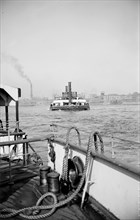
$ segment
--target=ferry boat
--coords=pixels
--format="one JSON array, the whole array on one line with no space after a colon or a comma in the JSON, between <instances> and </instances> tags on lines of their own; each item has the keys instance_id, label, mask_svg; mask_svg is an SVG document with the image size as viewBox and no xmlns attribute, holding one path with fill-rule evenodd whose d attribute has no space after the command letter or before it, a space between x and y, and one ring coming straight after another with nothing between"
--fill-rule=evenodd
<instances>
[{"instance_id":1,"label":"ferry boat","mask_svg":"<svg viewBox=\"0 0 140 220\"><path fill-rule=\"evenodd\" d=\"M28 138L26 133L21 130L19 124L19 119L18 100L21 95L21 89L2 86L0 89L0 107L5 109L5 119L1 118L0 139L0 219L8 219L12 220L25 219L72 220L100 220L107 219L113 220L122 219L138 220L140 216L140 170L127 165L121 162L108 157L104 154L105 150L104 140L98 131L91 131L86 145L83 146L81 142L81 134L78 128L74 126L68 128L55 124L50 124L50 130L45 136L39 135L38 137ZM12 101L15 103L15 121L16 129L12 132L10 128L9 106ZM41 149L42 143L46 148L43 153L44 159L39 155L37 150ZM59 137L59 133L62 129L66 129L66 137ZM73 139L78 141L76 145L71 142L71 132L75 131ZM33 147L35 142L39 148Z\"/></svg>"},{"instance_id":2,"label":"ferry boat","mask_svg":"<svg viewBox=\"0 0 140 220\"><path fill-rule=\"evenodd\" d=\"M74 111L89 110L90 108L89 104L86 100L86 99L81 98L77 96L77 92L72 92L71 87L71 81L70 83L69 81L68 86L65 87L65 92L62 92L62 97L60 98L55 99L50 105L50 110L59 110L72 111L70 110Z\"/></svg>"}]
</instances>

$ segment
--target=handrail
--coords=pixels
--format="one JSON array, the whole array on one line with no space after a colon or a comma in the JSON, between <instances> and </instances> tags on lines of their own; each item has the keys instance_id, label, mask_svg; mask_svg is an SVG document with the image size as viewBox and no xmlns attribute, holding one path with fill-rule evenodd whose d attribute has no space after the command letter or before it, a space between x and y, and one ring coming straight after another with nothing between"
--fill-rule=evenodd
<instances>
[{"instance_id":1,"label":"handrail","mask_svg":"<svg viewBox=\"0 0 140 220\"><path fill-rule=\"evenodd\" d=\"M93 150L92 150L91 154L94 160L101 161L101 162L112 166L116 169L120 169L126 173L126 172L130 175L132 176L133 174L136 178L140 178L140 173L139 169L133 167L118 160L115 160L104 155L97 153ZM40 137L29 138L27 139L22 139L14 141L8 141L0 142L0 147L2 147L8 145L10 146L11 145L24 143L35 142L43 141L47 140L51 140L55 143L61 144L63 146L67 145L65 144L67 143L63 140L59 138L57 138L52 134L48 134L48 135ZM69 145L72 150L76 150L76 151L85 155L86 153L86 147L85 149L82 145L81 147L69 143Z\"/></svg>"},{"instance_id":2,"label":"handrail","mask_svg":"<svg viewBox=\"0 0 140 220\"><path fill-rule=\"evenodd\" d=\"M99 133L103 136L101 137L110 138L111 138L122 141L134 144L139 145L140 145L140 142L136 141L129 140L117 137L113 135L113 137L111 133L109 134L111 135L106 135L102 134L102 132ZM58 127L66 129L67 128L68 130L69 126L66 126L52 123L52 124L49 125L52 127L53 127L53 126L57 128ZM82 129L80 129L80 132L83 132L90 135L90 132L88 132Z\"/></svg>"},{"instance_id":3,"label":"handrail","mask_svg":"<svg viewBox=\"0 0 140 220\"><path fill-rule=\"evenodd\" d=\"M0 131L0 137L2 137L8 135L8 132L9 131L1 130ZM12 135L18 135L16 136L20 135L18 136L23 135L26 133L24 132L10 132L9 134Z\"/></svg>"},{"instance_id":4,"label":"handrail","mask_svg":"<svg viewBox=\"0 0 140 220\"><path fill-rule=\"evenodd\" d=\"M35 142L47 140L54 138L54 135L50 134L48 134L48 135L40 137L36 137L27 139L23 139L12 141L8 141L0 142L0 147L2 147L8 145L10 146L11 145L24 143Z\"/></svg>"},{"instance_id":5,"label":"handrail","mask_svg":"<svg viewBox=\"0 0 140 220\"><path fill-rule=\"evenodd\" d=\"M139 145L140 145L140 142L129 140L117 137L116 138L113 134L113 136L109 135L111 136L107 135L103 137L106 137L111 138L122 141L134 144Z\"/></svg>"},{"instance_id":6,"label":"handrail","mask_svg":"<svg viewBox=\"0 0 140 220\"><path fill-rule=\"evenodd\" d=\"M135 168L128 164L124 163L123 162L119 160L115 160L104 155L99 153L96 153L93 149L91 153L91 154L94 160L99 161L112 167L117 170L121 170L122 172L126 173L130 176L134 176L136 179L140 179L140 170L137 168ZM74 144L70 144L69 142L69 146L72 150L76 150L76 151L85 155L86 155L86 148L82 147L84 146L78 147L80 146L75 146ZM57 138L54 138L53 141L54 143L61 144L63 146L65 146L66 142L61 139Z\"/></svg>"}]
</instances>

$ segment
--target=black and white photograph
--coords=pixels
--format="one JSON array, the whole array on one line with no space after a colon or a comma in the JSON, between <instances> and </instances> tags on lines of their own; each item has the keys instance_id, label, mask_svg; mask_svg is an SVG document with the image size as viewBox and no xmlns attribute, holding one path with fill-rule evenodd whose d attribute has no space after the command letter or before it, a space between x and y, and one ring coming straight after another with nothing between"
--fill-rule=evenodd
<instances>
[{"instance_id":1,"label":"black and white photograph","mask_svg":"<svg viewBox=\"0 0 140 220\"><path fill-rule=\"evenodd\" d=\"M140 0L0 0L0 220L113 220L140 220L140 215Z\"/></svg>"}]
</instances>

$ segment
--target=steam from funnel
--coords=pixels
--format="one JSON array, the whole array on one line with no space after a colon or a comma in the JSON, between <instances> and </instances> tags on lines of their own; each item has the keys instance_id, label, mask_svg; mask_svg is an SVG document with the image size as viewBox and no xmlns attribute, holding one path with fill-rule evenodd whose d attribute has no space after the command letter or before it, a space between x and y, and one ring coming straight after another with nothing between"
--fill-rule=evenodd
<instances>
[{"instance_id":1,"label":"steam from funnel","mask_svg":"<svg viewBox=\"0 0 140 220\"><path fill-rule=\"evenodd\" d=\"M25 74L22 66L19 62L18 59L10 55L4 54L3 52L2 56L6 62L12 63L11 64L15 69L19 75L25 79L26 79L26 80L30 85L30 97L32 100L33 96L32 87L32 83L29 77Z\"/></svg>"}]
</instances>

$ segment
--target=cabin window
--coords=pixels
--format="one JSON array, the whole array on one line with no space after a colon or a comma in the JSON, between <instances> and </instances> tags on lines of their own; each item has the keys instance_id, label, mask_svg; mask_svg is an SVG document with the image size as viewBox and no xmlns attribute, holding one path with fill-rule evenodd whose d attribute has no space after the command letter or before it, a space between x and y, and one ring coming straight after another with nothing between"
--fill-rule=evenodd
<instances>
[{"instance_id":1,"label":"cabin window","mask_svg":"<svg viewBox=\"0 0 140 220\"><path fill-rule=\"evenodd\" d=\"M55 103L54 106L60 106L60 103Z\"/></svg>"},{"instance_id":2,"label":"cabin window","mask_svg":"<svg viewBox=\"0 0 140 220\"><path fill-rule=\"evenodd\" d=\"M66 106L69 104L66 102L64 102L63 105Z\"/></svg>"},{"instance_id":3,"label":"cabin window","mask_svg":"<svg viewBox=\"0 0 140 220\"><path fill-rule=\"evenodd\" d=\"M76 105L76 102L72 102L73 105Z\"/></svg>"}]
</instances>

